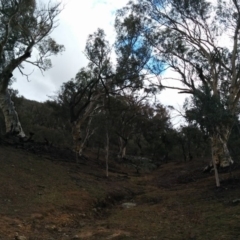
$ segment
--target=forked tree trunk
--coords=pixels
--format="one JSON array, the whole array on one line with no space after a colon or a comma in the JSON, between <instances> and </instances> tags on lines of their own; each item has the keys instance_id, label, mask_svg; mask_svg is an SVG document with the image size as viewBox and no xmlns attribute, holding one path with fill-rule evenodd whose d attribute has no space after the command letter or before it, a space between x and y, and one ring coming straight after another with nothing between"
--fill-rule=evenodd
<instances>
[{"instance_id":1,"label":"forked tree trunk","mask_svg":"<svg viewBox=\"0 0 240 240\"><path fill-rule=\"evenodd\" d=\"M23 130L17 113L15 109L13 101L12 102L11 97L8 90L6 90L0 92L0 107L3 113L5 120L6 130L6 134L15 134L23 138L26 136Z\"/></svg>"},{"instance_id":2,"label":"forked tree trunk","mask_svg":"<svg viewBox=\"0 0 240 240\"><path fill-rule=\"evenodd\" d=\"M88 118L90 118L89 122L89 126L90 125L92 117L93 116L89 116L95 111L100 108L98 105L96 107L96 102L101 96L101 94L97 94L88 105L87 107L82 110L81 115L80 113L78 117L72 124L72 133L74 148L74 150L76 154L76 162L78 162L78 158L82 153L82 151L84 147L84 143L88 140L84 138L83 133L81 129L82 126L87 119Z\"/></svg>"},{"instance_id":3,"label":"forked tree trunk","mask_svg":"<svg viewBox=\"0 0 240 240\"><path fill-rule=\"evenodd\" d=\"M88 121L87 128L86 126L85 134L83 134L83 132L81 128L83 123L83 121L76 121L72 126L72 134L74 146L74 150L76 153L76 162L78 162L78 157L81 157L85 148L86 144L89 139L94 133L96 129L96 128L91 130L91 125L92 117L90 117Z\"/></svg>"}]
</instances>

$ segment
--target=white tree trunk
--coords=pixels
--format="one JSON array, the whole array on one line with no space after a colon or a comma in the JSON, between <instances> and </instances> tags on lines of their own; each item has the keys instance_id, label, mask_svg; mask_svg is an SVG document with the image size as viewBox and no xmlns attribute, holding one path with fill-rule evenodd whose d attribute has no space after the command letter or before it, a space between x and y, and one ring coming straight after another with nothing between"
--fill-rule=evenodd
<instances>
[{"instance_id":1,"label":"white tree trunk","mask_svg":"<svg viewBox=\"0 0 240 240\"><path fill-rule=\"evenodd\" d=\"M228 132L228 129L226 129L225 128L224 133L215 135L211 138L212 146L212 150L213 160L217 166L223 167L227 167L234 163L234 162L231 157L227 146L227 143L230 130Z\"/></svg>"},{"instance_id":2,"label":"white tree trunk","mask_svg":"<svg viewBox=\"0 0 240 240\"><path fill-rule=\"evenodd\" d=\"M19 120L18 115L15 109L13 101L12 102L11 97L8 90L6 90L1 92L0 93L0 107L3 113L5 119L6 131L7 134L16 134L22 138L26 136L22 128L21 124Z\"/></svg>"},{"instance_id":3,"label":"white tree trunk","mask_svg":"<svg viewBox=\"0 0 240 240\"><path fill-rule=\"evenodd\" d=\"M96 129L97 128L91 129L91 127L92 117L89 117L88 123L86 128L85 135L83 138L82 140L81 138L80 145L80 146L78 154L80 156L82 156L83 152L83 151L85 148L87 142L94 133L95 133ZM81 130L82 129L78 130L81 131ZM82 136L84 135L82 134L81 134Z\"/></svg>"},{"instance_id":4,"label":"white tree trunk","mask_svg":"<svg viewBox=\"0 0 240 240\"><path fill-rule=\"evenodd\" d=\"M72 133L74 148L75 153L76 151L76 160L78 163L78 156L81 156L83 149L87 140L88 139L84 138L81 128L84 123L87 119L88 118L90 119L88 123L88 127L90 127L92 116L91 116L94 112L95 111L101 107L102 106L98 106L97 102L99 98L100 98L102 94L96 94L98 95L94 96L92 100L89 104L72 124ZM94 129L92 133L88 132L89 131L88 129L86 130L88 135L87 138L88 138L94 133Z\"/></svg>"},{"instance_id":5,"label":"white tree trunk","mask_svg":"<svg viewBox=\"0 0 240 240\"><path fill-rule=\"evenodd\" d=\"M212 164L213 162L215 176L216 184L217 187L220 187L220 183L218 171L217 167L216 162L214 159L213 150L213 145L212 147Z\"/></svg>"}]
</instances>

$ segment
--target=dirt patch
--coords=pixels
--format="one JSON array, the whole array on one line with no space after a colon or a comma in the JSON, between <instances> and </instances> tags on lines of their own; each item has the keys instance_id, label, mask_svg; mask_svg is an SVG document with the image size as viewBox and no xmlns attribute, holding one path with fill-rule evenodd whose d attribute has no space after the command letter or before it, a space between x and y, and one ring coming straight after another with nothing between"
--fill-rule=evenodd
<instances>
[{"instance_id":1,"label":"dirt patch","mask_svg":"<svg viewBox=\"0 0 240 240\"><path fill-rule=\"evenodd\" d=\"M13 240L16 235L24 236L29 240L48 240L52 239L65 240L81 239L98 240L114 239L118 240L129 239L133 240L148 239L188 240L192 239L203 240L209 239L216 240L239 239L239 232L240 206L239 202L240 190L240 177L239 169L235 169L233 173L234 178L229 178L229 173L220 173L222 188L215 188L214 174L202 174L203 162L178 163L174 162L163 165L158 169L150 173L136 175L132 172L115 163L110 166L109 178L105 178L105 170L103 161L89 157L84 163L76 164L72 162L59 161L55 159L51 161L47 159L22 150L6 147L0 147L1 160L0 177L0 239ZM125 202L136 203L133 208L123 208L121 204Z\"/></svg>"}]
</instances>

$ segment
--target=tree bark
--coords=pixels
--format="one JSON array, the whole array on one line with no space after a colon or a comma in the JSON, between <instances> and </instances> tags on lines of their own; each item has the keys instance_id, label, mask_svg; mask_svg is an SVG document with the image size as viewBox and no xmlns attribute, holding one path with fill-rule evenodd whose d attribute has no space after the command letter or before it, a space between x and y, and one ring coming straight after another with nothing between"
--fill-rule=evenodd
<instances>
[{"instance_id":1,"label":"tree bark","mask_svg":"<svg viewBox=\"0 0 240 240\"><path fill-rule=\"evenodd\" d=\"M109 159L109 130L107 125L106 136L106 154L105 158L106 162L106 176L108 179L109 173L109 163L108 165Z\"/></svg>"},{"instance_id":2,"label":"tree bark","mask_svg":"<svg viewBox=\"0 0 240 240\"><path fill-rule=\"evenodd\" d=\"M79 156L82 156L84 150L87 142L91 136L95 133L96 128L92 129L91 128L92 117L89 117L89 118L85 132L85 136L83 136L82 132L81 134L81 129L79 129L79 132L81 135L82 136L80 141L78 153Z\"/></svg>"},{"instance_id":3,"label":"tree bark","mask_svg":"<svg viewBox=\"0 0 240 240\"><path fill-rule=\"evenodd\" d=\"M13 101L12 102L11 97L8 90L6 89L5 91L1 91L0 94L0 107L2 110L5 120L6 130L6 134L15 134L23 138L26 136L23 130L17 113L15 109Z\"/></svg>"},{"instance_id":4,"label":"tree bark","mask_svg":"<svg viewBox=\"0 0 240 240\"><path fill-rule=\"evenodd\" d=\"M81 121L75 121L72 125L72 135L74 147L74 150L76 154L76 162L78 163L79 152L80 152L82 140L82 133L81 129L82 123Z\"/></svg>"},{"instance_id":5,"label":"tree bark","mask_svg":"<svg viewBox=\"0 0 240 240\"><path fill-rule=\"evenodd\" d=\"M215 134L211 137L212 149L213 161L217 166L222 167L227 167L234 163L230 155L227 144L230 131L226 128L222 134Z\"/></svg>"},{"instance_id":6,"label":"tree bark","mask_svg":"<svg viewBox=\"0 0 240 240\"><path fill-rule=\"evenodd\" d=\"M220 183L218 171L215 156L214 158L214 153L213 148L214 150L213 142L212 140L212 162L214 169L216 183L216 187L220 187Z\"/></svg>"},{"instance_id":7,"label":"tree bark","mask_svg":"<svg viewBox=\"0 0 240 240\"><path fill-rule=\"evenodd\" d=\"M119 137L119 153L118 155L120 158L124 158L126 155L126 148L128 140L126 139L121 138L123 137Z\"/></svg>"},{"instance_id":8,"label":"tree bark","mask_svg":"<svg viewBox=\"0 0 240 240\"><path fill-rule=\"evenodd\" d=\"M78 163L78 156L83 153L82 152L83 146L81 147L82 143L84 145L84 137L81 128L85 121L89 118L89 127L91 122L92 116L89 116L95 111L100 108L97 104L98 99L100 98L102 94L96 94L92 99L84 108L83 107L79 113L78 111L77 118L76 116L74 120L72 118L72 133L73 139L74 149L76 153L76 160ZM73 111L74 110L74 106L71 110Z\"/></svg>"},{"instance_id":9,"label":"tree bark","mask_svg":"<svg viewBox=\"0 0 240 240\"><path fill-rule=\"evenodd\" d=\"M83 122L84 124L85 119L82 119L74 122L72 126L72 133L74 148L75 153L76 151L76 162L78 162L78 157L81 157L85 148L86 144L88 140L94 133L96 129L96 128L91 130L91 125L92 117L89 117L88 123L86 127L85 134L83 134L82 128Z\"/></svg>"}]
</instances>

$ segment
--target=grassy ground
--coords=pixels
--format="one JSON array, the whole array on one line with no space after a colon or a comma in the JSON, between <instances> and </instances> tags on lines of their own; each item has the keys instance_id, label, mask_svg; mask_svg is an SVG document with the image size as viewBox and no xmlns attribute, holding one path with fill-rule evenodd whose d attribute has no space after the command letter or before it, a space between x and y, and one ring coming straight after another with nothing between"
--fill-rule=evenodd
<instances>
[{"instance_id":1,"label":"grassy ground","mask_svg":"<svg viewBox=\"0 0 240 240\"><path fill-rule=\"evenodd\" d=\"M152 173L142 173L138 175L131 169L125 169L114 164L110 166L110 177L106 179L104 165L99 161L94 160L94 155L84 162L78 164L46 160L48 159L20 150L7 147L0 147L0 158L1 162L0 173L0 240L14 239L17 235L24 236L29 240L35 240L100 239L112 239L121 240L128 239L199 240L234 240L240 239L240 203L232 201L240 198L240 173L237 169L233 173L233 179L229 181L229 174L221 174L223 182L221 189L215 189L213 174L202 174L203 162L178 163L174 162L163 165ZM121 204L125 202L133 202L138 205L131 208L123 208Z\"/></svg>"}]
</instances>

